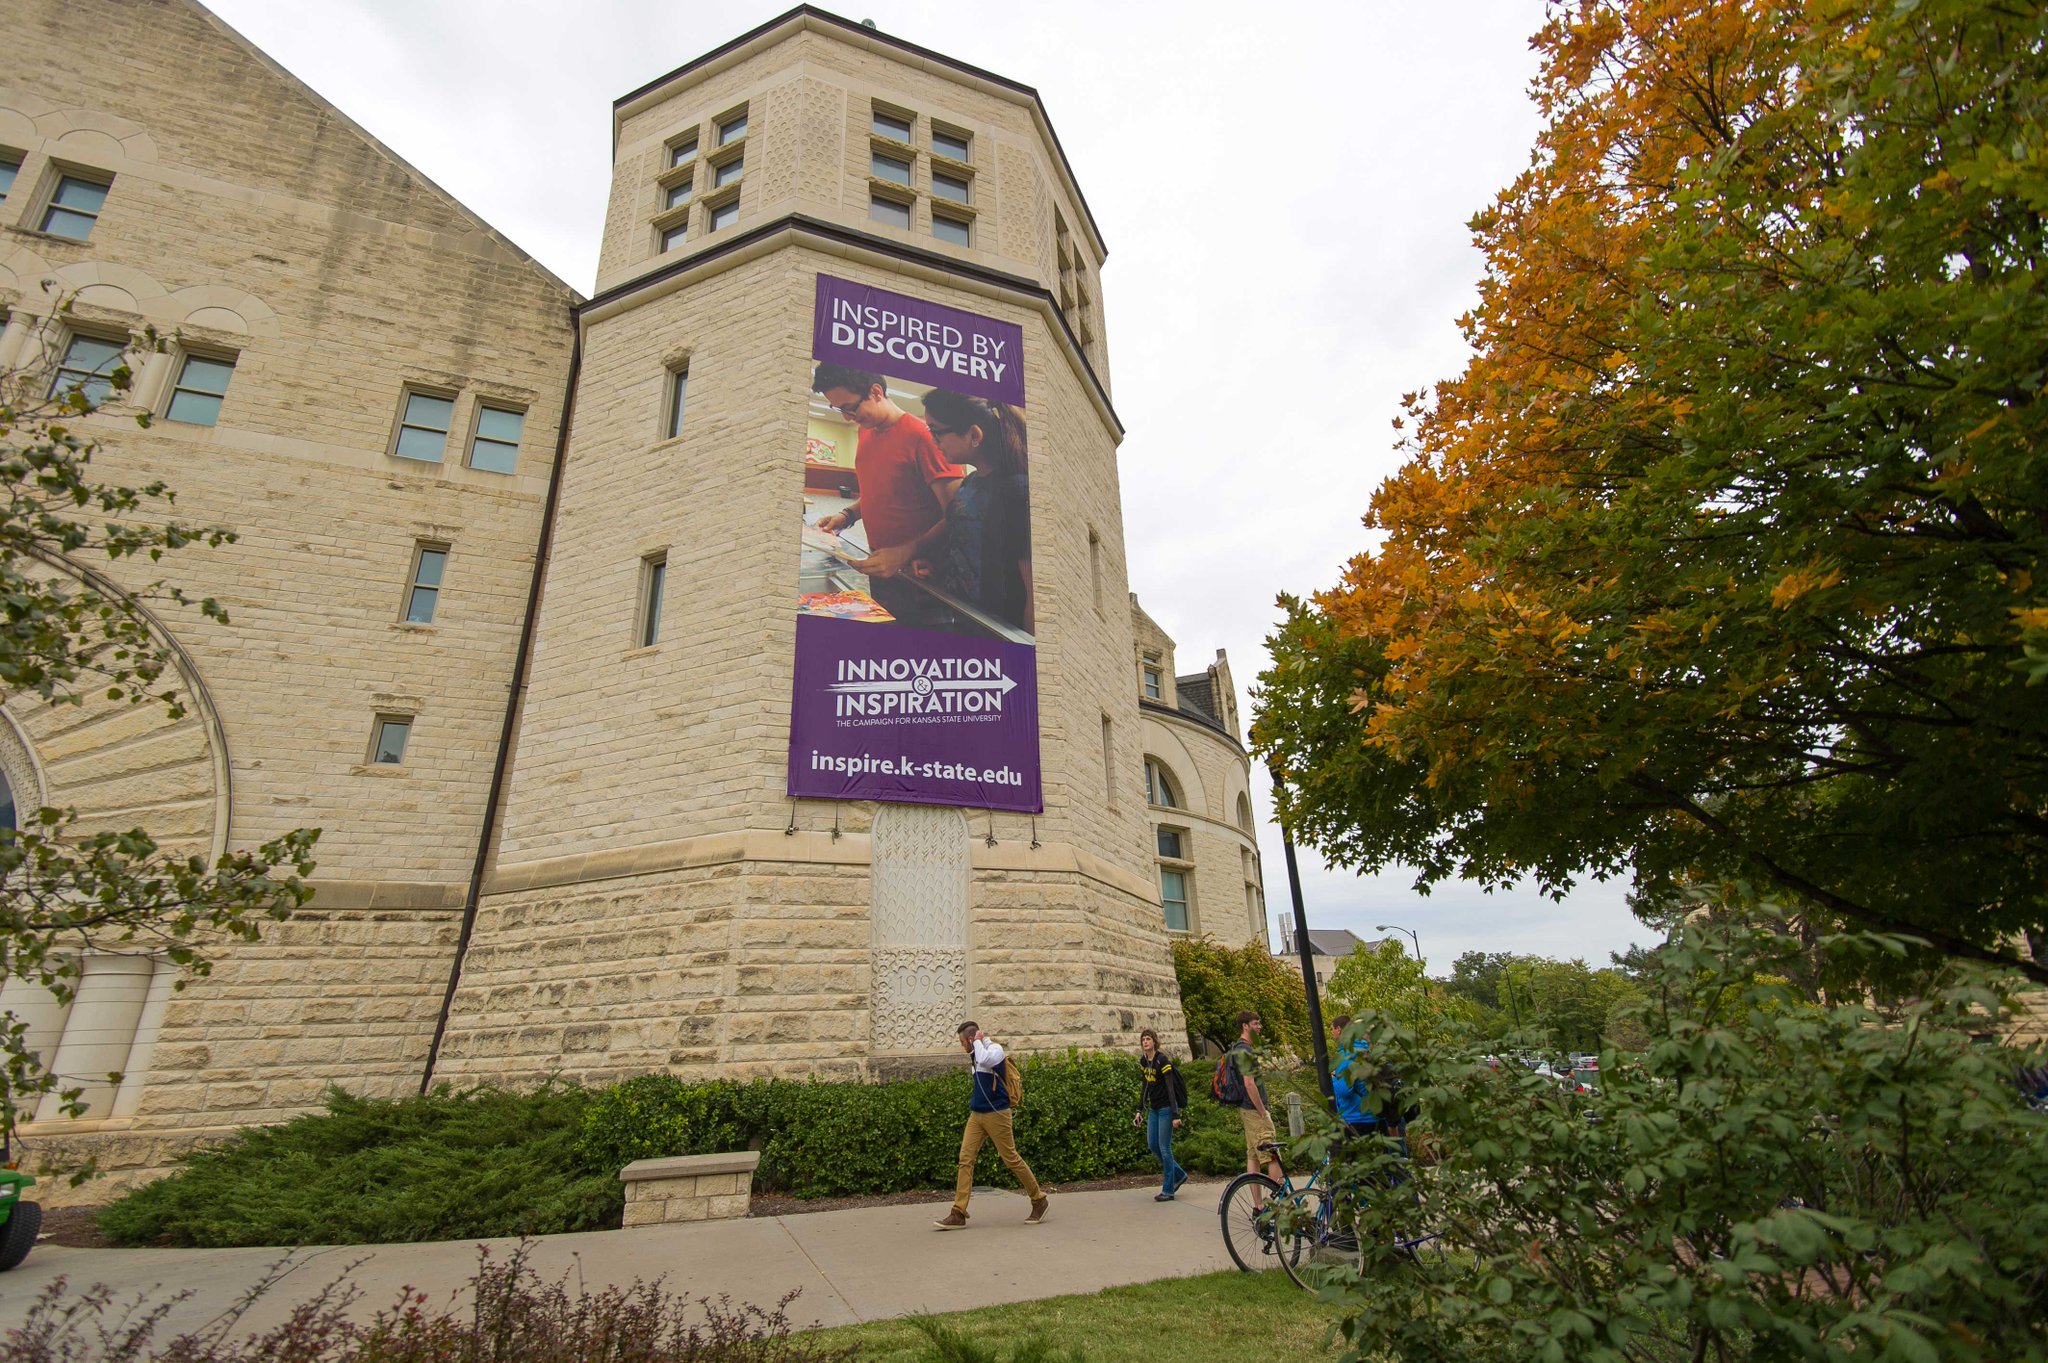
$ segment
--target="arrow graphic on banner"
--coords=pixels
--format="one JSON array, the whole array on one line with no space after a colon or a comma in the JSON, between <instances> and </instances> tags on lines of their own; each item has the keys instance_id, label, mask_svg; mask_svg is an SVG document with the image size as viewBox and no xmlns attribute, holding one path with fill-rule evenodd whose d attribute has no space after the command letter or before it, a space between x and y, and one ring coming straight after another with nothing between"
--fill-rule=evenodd
<instances>
[{"instance_id":1,"label":"arrow graphic on banner","mask_svg":"<svg viewBox=\"0 0 2048 1363\"><path fill-rule=\"evenodd\" d=\"M936 690L1009 692L1018 685L1014 680L1000 674L993 679L936 679L922 676L904 679L841 683L832 684L828 689L840 693L913 692L927 694Z\"/></svg>"}]
</instances>

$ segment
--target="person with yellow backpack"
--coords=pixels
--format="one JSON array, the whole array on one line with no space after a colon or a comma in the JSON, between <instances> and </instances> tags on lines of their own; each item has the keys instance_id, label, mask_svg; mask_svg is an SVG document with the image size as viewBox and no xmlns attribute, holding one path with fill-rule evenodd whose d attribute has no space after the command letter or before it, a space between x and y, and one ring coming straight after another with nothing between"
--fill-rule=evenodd
<instances>
[{"instance_id":1,"label":"person with yellow backpack","mask_svg":"<svg viewBox=\"0 0 2048 1363\"><path fill-rule=\"evenodd\" d=\"M963 1228L967 1223L976 1159L983 1143L992 1139L1003 1162L1031 1200L1027 1224L1040 1224L1050 1202L1015 1146L1012 1113L1022 1093L1021 1076L1014 1061L1007 1059L1003 1046L989 1039L974 1020L961 1023L956 1033L963 1050L971 1056L972 1089L970 1096L970 1112L961 1142L954 1203L948 1213L933 1224L942 1231Z\"/></svg>"}]
</instances>

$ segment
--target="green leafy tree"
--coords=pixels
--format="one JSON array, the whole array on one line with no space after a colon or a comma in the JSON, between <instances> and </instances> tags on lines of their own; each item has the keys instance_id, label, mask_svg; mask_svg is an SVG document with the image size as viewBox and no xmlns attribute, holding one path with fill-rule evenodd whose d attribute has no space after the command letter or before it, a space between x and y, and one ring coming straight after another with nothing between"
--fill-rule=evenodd
<instances>
[{"instance_id":1,"label":"green leafy tree","mask_svg":"<svg viewBox=\"0 0 2048 1363\"><path fill-rule=\"evenodd\" d=\"M1530 167L1471 224L1487 263L1463 374L1411 400L1408 463L1376 492L1367 522L1376 540L1314 601L1289 600L1261 683L1254 743L1286 776L1280 813L1297 837L1342 866L1416 865L1423 883L1454 876L1563 891L1583 877L1634 873L1658 903L1688 879L1751 881L1825 915L2048 976L2048 963L2013 958L2004 943L2048 929L2048 511L2048 314L2040 285L2048 266L2048 74L2040 2L1575 0L1555 6L1538 36L1540 135Z\"/></svg>"},{"instance_id":2,"label":"green leafy tree","mask_svg":"<svg viewBox=\"0 0 2048 1363\"><path fill-rule=\"evenodd\" d=\"M1233 948L1206 937L1175 939L1173 949L1176 976L1191 1038L1204 1038L1222 1047L1238 1040L1237 1013L1247 1009L1260 1013L1265 1042L1302 1054L1310 1046L1306 996L1300 974L1289 963L1274 957L1257 941Z\"/></svg>"},{"instance_id":3,"label":"green leafy tree","mask_svg":"<svg viewBox=\"0 0 2048 1363\"><path fill-rule=\"evenodd\" d=\"M0 697L32 696L49 705L104 703L162 707L172 718L183 713L176 688L166 676L173 654L153 631L145 602L166 600L224 622L226 614L212 599L194 602L166 582L125 590L93 568L94 562L154 562L187 545L219 546L235 538L229 529L157 519L174 500L162 482L136 487L97 482L89 465L97 445L84 418L123 410L131 376L127 351L85 381L60 381L50 362L0 374ZM253 851L231 852L216 860L168 855L143 829L79 834L74 810L45 808L21 811L18 828L0 830L0 977L31 981L67 1002L75 992L85 952L160 952L191 976L209 971L208 951L225 939L255 940L263 921L281 919L306 902L316 830L296 830ZM25 1022L0 1014L0 1122L7 1130L54 1090L66 1115L78 1115L80 1088L60 1089L47 1057L27 1048ZM54 318L68 311L68 299L29 341L31 352L54 355Z\"/></svg>"},{"instance_id":4,"label":"green leafy tree","mask_svg":"<svg viewBox=\"0 0 2048 1363\"><path fill-rule=\"evenodd\" d=\"M1398 942L1387 940L1377 944L1361 943L1339 962L1329 982L1327 1012L1362 1012L1368 1010L1400 1020L1404 1025L1429 1031L1450 1022L1478 1023L1486 1012L1472 1000L1431 983L1421 962L1409 956Z\"/></svg>"},{"instance_id":5,"label":"green leafy tree","mask_svg":"<svg viewBox=\"0 0 2048 1363\"><path fill-rule=\"evenodd\" d=\"M1351 1359L1548 1359L1563 1363L1697 1363L1697 1359L1942 1360L2048 1358L2048 1202L2040 1194L2048 1121L2028 1110L2012 1076L2043 1054L1980 1040L2012 1006L2011 997L1974 964L1923 972L1911 1000L1881 1011L1860 1002L1816 1004L1785 975L1816 952L1846 973L1910 961L1904 941L1867 933L1805 937L1777 922L1732 916L1687 922L1657 955L1646 995L1625 1008L1646 1041L1638 1057L1604 1056L1600 1092L1581 1096L1516 1066L1487 1065L1484 1041L1426 1036L1391 1021L1372 1021L1375 1048L1402 1073L1421 1113L1409 1133L1440 1156L1420 1165L1387 1144L1340 1147L1338 1185L1369 1186L1398 1172L1409 1196L1366 1199L1360 1213L1363 1270L1332 1282ZM1438 1236L1419 1260L1399 1250L1421 1227Z\"/></svg>"}]
</instances>

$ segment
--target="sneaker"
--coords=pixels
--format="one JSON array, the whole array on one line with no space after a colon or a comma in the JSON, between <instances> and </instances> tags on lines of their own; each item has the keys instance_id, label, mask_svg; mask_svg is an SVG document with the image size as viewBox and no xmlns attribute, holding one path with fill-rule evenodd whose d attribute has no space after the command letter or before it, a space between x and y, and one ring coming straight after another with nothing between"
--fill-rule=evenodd
<instances>
[{"instance_id":1,"label":"sneaker","mask_svg":"<svg viewBox=\"0 0 2048 1363\"><path fill-rule=\"evenodd\" d=\"M1026 1224L1038 1224L1042 1222L1049 1206L1049 1198L1042 1195L1031 1200L1029 1213L1026 1219Z\"/></svg>"},{"instance_id":2,"label":"sneaker","mask_svg":"<svg viewBox=\"0 0 2048 1363\"><path fill-rule=\"evenodd\" d=\"M945 1216L935 1221L934 1225L941 1230L951 1230L965 1227L967 1223L967 1214L955 1209L950 1209Z\"/></svg>"},{"instance_id":3,"label":"sneaker","mask_svg":"<svg viewBox=\"0 0 2048 1363\"><path fill-rule=\"evenodd\" d=\"M1170 1192L1162 1192L1155 1195L1155 1202L1171 1202L1175 1200L1175 1195Z\"/></svg>"},{"instance_id":4,"label":"sneaker","mask_svg":"<svg viewBox=\"0 0 2048 1363\"><path fill-rule=\"evenodd\" d=\"M1182 1167L1178 1172L1170 1192L1175 1195L1188 1180L1190 1176L1189 1172Z\"/></svg>"}]
</instances>

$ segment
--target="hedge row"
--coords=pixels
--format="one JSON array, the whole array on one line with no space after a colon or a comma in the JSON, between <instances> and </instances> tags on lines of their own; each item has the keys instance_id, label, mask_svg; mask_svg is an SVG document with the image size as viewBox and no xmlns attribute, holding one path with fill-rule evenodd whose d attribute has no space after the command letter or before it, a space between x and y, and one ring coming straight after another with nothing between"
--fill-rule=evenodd
<instances>
[{"instance_id":1,"label":"hedge row","mask_svg":"<svg viewBox=\"0 0 2048 1363\"><path fill-rule=\"evenodd\" d=\"M618 1226L623 1208L618 1169L636 1159L754 1148L762 1153L755 1189L804 1197L881 1194L952 1187L970 1082L964 1068L939 1077L880 1084L770 1080L686 1082L668 1075L644 1076L596 1092L554 1083L524 1094L485 1087L389 1102L363 1100L334 1089L326 1111L274 1127L246 1128L219 1145L185 1156L180 1172L134 1191L100 1212L100 1227L118 1243L205 1246L368 1243L553 1233ZM1016 1121L1020 1148L1040 1180L1057 1185L1156 1169L1133 1117L1139 1080L1133 1057L1097 1054L1025 1060L1025 1101ZM1181 1163L1198 1173L1229 1174L1244 1165L1238 1118L1208 1099L1209 1068L1190 1065L1191 1112L1175 1148ZM1013 1183L991 1146L984 1148L976 1178L1001 1187Z\"/></svg>"}]
</instances>

